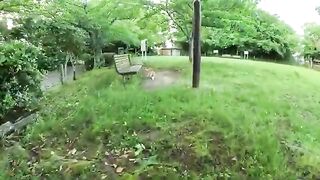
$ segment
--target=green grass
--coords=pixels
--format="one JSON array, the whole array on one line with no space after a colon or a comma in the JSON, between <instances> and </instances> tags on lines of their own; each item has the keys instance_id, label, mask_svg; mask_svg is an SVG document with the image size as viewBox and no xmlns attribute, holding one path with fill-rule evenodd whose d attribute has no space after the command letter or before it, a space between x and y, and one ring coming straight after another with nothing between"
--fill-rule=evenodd
<instances>
[{"instance_id":1,"label":"green grass","mask_svg":"<svg viewBox=\"0 0 320 180\"><path fill-rule=\"evenodd\" d=\"M182 75L179 83L167 88L151 91L141 89L141 77L136 77L124 87L120 77L111 69L101 69L89 72L76 81L48 93L42 101L42 108L39 121L27 129L22 135L20 142L9 148L3 148L0 163L0 179L14 179L13 174L19 179L27 179L45 177L52 179L64 178L99 179L103 177L107 179L216 179L293 179L301 178L310 179L320 178L320 115L319 72L303 68L271 63L213 58L203 58L200 89L191 89L191 66L186 57L149 57L145 64L157 69L170 69L179 70ZM116 174L113 164L124 168L123 172ZM78 151L72 153L73 148Z\"/></svg>"}]
</instances>

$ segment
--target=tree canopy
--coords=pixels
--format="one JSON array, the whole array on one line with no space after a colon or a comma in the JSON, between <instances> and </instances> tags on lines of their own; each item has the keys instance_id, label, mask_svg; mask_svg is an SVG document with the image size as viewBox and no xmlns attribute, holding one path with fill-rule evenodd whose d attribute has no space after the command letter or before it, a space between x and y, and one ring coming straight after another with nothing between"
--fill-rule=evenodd
<instances>
[{"instance_id":1,"label":"tree canopy","mask_svg":"<svg viewBox=\"0 0 320 180\"><path fill-rule=\"evenodd\" d=\"M177 40L179 44L183 47L191 43L192 37L192 10L193 12L192 0L185 0L161 1L158 3L148 0L91 0L86 4L79 0L45 1L39 1L39 3L30 0L18 1L10 1L6 0L1 3L0 7L1 11L20 13L19 19L23 25L19 38L27 36L30 41L38 41L35 43L41 43L41 38L46 36L45 40L54 39L58 36L66 42L71 43L62 45L76 47L74 50L79 50L94 55L98 60L103 48L114 43L121 42L129 47L138 47L141 39L148 39L150 45L164 44L165 38L170 37ZM276 17L262 10L258 9L256 0L204 0L202 3L202 39L203 53L209 54L216 49L223 53L237 54L245 50L251 51L251 54L261 58L280 59L284 59L288 58L297 45L297 38L293 30L287 25ZM66 51L65 47L60 47L61 42L57 42L59 46L53 46L54 42L49 41L53 47L59 47L55 52L62 51ZM183 48L187 51L191 49Z\"/></svg>"},{"instance_id":2,"label":"tree canopy","mask_svg":"<svg viewBox=\"0 0 320 180\"><path fill-rule=\"evenodd\" d=\"M258 1L250 0L204 0L202 3L202 39L203 53L208 54L212 53L213 50L220 50L222 53L237 54L245 50L249 50L254 55L261 58L274 59L287 59L295 49L298 43L297 37L294 31L287 25L276 17L262 10L258 9L257 5ZM190 39L192 31L192 1L188 0L176 0L174 1L165 1L162 3L156 5L160 12L164 12L176 30L174 35L178 40L185 50L188 50L186 44L191 43Z\"/></svg>"}]
</instances>

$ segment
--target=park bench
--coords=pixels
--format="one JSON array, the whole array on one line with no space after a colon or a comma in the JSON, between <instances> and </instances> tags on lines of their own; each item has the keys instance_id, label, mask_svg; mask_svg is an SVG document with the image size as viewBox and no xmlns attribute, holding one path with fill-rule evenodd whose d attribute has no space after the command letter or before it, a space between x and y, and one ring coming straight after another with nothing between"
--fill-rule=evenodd
<instances>
[{"instance_id":1,"label":"park bench","mask_svg":"<svg viewBox=\"0 0 320 180\"><path fill-rule=\"evenodd\" d=\"M132 75L134 75L138 73L141 70L142 66L143 65L134 65L132 64L130 59L130 55L126 54L121 54L123 55L114 55L114 57L116 72L121 75L122 75L124 80L125 80Z\"/></svg>"}]
</instances>

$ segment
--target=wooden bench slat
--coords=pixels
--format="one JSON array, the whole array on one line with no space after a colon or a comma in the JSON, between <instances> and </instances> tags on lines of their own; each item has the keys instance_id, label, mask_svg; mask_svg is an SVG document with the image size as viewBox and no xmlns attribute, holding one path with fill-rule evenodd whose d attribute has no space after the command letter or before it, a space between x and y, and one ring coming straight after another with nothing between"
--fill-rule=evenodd
<instances>
[{"instance_id":1,"label":"wooden bench slat","mask_svg":"<svg viewBox=\"0 0 320 180\"><path fill-rule=\"evenodd\" d=\"M123 75L135 74L139 72L142 66L140 65L132 65L130 61L129 55L125 54L123 55L114 55L115 67L118 74Z\"/></svg>"}]
</instances>

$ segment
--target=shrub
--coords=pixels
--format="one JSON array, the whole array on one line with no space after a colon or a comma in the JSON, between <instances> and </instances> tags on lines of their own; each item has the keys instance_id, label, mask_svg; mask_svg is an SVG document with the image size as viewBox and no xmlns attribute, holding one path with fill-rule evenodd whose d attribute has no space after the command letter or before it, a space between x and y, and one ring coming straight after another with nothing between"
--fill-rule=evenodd
<instances>
[{"instance_id":1,"label":"shrub","mask_svg":"<svg viewBox=\"0 0 320 180\"><path fill-rule=\"evenodd\" d=\"M22 41L11 41L9 42L2 42L0 45L0 112L0 120L4 116L10 111L17 108L20 109L31 109L31 108L41 94L40 84L41 80L41 74L38 68L39 59L44 57L40 49L32 45Z\"/></svg>"},{"instance_id":2,"label":"shrub","mask_svg":"<svg viewBox=\"0 0 320 180\"><path fill-rule=\"evenodd\" d=\"M94 60L91 54L82 54L80 57L80 59L84 61L85 65L85 69L88 71L93 69L94 67Z\"/></svg>"},{"instance_id":3,"label":"shrub","mask_svg":"<svg viewBox=\"0 0 320 180\"><path fill-rule=\"evenodd\" d=\"M104 66L109 66L113 65L114 59L113 60L115 53L103 53L102 56L102 60L104 60Z\"/></svg>"}]
</instances>

